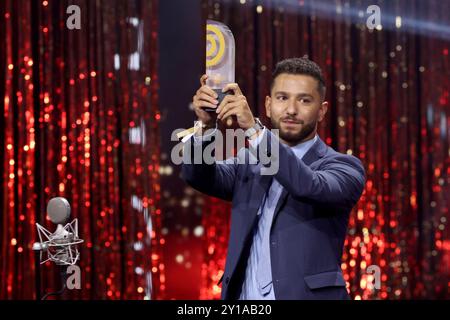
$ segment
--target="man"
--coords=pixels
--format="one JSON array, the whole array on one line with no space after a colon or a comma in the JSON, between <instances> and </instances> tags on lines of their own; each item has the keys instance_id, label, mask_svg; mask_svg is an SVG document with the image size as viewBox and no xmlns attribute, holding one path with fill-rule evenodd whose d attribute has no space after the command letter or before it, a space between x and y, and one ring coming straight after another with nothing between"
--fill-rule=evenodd
<instances>
[{"instance_id":1,"label":"man","mask_svg":"<svg viewBox=\"0 0 450 320\"><path fill-rule=\"evenodd\" d=\"M235 115L239 127L246 131L250 147L257 148L263 138L267 140L267 156L279 164L277 172L272 175L263 175L259 169L264 164L243 164L235 159L209 164L183 164L182 171L183 178L194 188L209 195L232 201L231 229L226 263L222 285L222 299L349 299L344 278L340 269L342 252L350 213L362 193L365 182L365 172L360 160L353 156L339 153L326 145L317 135L318 123L324 119L328 105L325 100L325 85L319 65L305 58L293 58L280 61L273 72L270 92L265 101L266 116L271 120L272 127L279 130L279 138L261 124L253 115L244 95L237 84L229 84L223 91L233 90L234 95L227 95L218 106L217 94L205 85L206 76L201 77L201 87L193 98L194 109L205 130L215 125L214 113L204 112L203 107L216 108L217 119L222 120ZM203 130L191 140L192 146L204 148L211 143L211 139L202 139ZM270 155L270 145L279 143L279 155Z\"/></svg>"}]
</instances>

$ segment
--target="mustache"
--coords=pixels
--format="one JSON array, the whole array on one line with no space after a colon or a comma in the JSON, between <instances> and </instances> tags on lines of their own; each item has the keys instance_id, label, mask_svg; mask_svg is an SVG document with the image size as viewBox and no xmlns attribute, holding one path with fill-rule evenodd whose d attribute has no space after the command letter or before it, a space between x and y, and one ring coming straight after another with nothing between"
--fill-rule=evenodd
<instances>
[{"instance_id":1,"label":"mustache","mask_svg":"<svg viewBox=\"0 0 450 320\"><path fill-rule=\"evenodd\" d=\"M302 120L291 117L285 117L280 119L282 120L280 121L290 121L300 124L304 124L304 121Z\"/></svg>"}]
</instances>

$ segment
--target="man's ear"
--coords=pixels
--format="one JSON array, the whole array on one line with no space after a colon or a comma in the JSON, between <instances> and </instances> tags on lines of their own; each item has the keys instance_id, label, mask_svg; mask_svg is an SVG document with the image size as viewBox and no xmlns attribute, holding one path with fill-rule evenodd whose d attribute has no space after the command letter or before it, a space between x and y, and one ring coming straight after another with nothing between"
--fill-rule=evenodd
<instances>
[{"instance_id":1,"label":"man's ear","mask_svg":"<svg viewBox=\"0 0 450 320\"><path fill-rule=\"evenodd\" d=\"M265 101L266 116L269 118L271 118L271 98L270 96L266 96Z\"/></svg>"},{"instance_id":2,"label":"man's ear","mask_svg":"<svg viewBox=\"0 0 450 320\"><path fill-rule=\"evenodd\" d=\"M326 112L327 114L328 107L328 103L329 102L325 101L321 104L319 111L319 115L318 120L320 122L324 119Z\"/></svg>"}]
</instances>

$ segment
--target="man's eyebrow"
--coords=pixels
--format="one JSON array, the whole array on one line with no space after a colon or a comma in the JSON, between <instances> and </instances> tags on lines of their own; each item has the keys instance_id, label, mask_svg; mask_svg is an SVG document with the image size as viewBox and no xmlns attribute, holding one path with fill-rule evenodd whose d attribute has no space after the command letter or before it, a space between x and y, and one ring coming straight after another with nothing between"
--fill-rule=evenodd
<instances>
[{"instance_id":1,"label":"man's eyebrow","mask_svg":"<svg viewBox=\"0 0 450 320\"><path fill-rule=\"evenodd\" d=\"M296 95L299 97L305 97L314 98L313 95L306 93L301 93ZM278 94L285 95L291 95L290 93L282 91L278 91L274 93L276 94L274 95L280 95Z\"/></svg>"},{"instance_id":2,"label":"man's eyebrow","mask_svg":"<svg viewBox=\"0 0 450 320\"><path fill-rule=\"evenodd\" d=\"M289 95L289 93L282 91L276 91L275 94L280 94Z\"/></svg>"},{"instance_id":3,"label":"man's eyebrow","mask_svg":"<svg viewBox=\"0 0 450 320\"><path fill-rule=\"evenodd\" d=\"M301 93L297 95L300 97L308 97L312 99L314 98L313 95L306 93Z\"/></svg>"}]
</instances>

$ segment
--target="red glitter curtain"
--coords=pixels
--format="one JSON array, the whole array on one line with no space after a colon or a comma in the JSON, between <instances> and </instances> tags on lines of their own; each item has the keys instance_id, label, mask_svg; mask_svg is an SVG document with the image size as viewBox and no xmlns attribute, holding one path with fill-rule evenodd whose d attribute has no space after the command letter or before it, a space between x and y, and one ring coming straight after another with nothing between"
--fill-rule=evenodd
<instances>
[{"instance_id":1,"label":"red glitter curtain","mask_svg":"<svg viewBox=\"0 0 450 320\"><path fill-rule=\"evenodd\" d=\"M0 36L2 43L0 50L0 157L1 165L0 202L2 213L0 219L0 299L34 299L41 292L60 289L58 273L49 262L36 271L32 243L37 240L34 222L39 222L51 230L55 228L46 218L45 205L54 195L68 198L72 208L72 218L79 219L79 235L86 241L81 247L82 290L74 290L69 296L85 299L154 299L164 297L164 266L161 255L161 247L165 241L160 234L160 214L159 153L157 81L157 1L121 0L73 1L54 0L42 1L16 0L1 0L0 5ZM69 30L65 22L75 11L65 12L70 5L79 5L81 16L81 29Z\"/></svg>"},{"instance_id":2,"label":"red glitter curtain","mask_svg":"<svg viewBox=\"0 0 450 320\"><path fill-rule=\"evenodd\" d=\"M449 184L449 99L450 65L449 61L450 33L450 3L446 1L406 1L401 0L381 1L300 0L256 1L251 0L221 1L208 0L203 3L206 18L222 21L229 26L236 38L236 78L254 111L265 121L264 98L268 93L270 75L277 61L290 57L307 55L321 66L326 76L329 113L319 132L322 139L341 152L355 155L363 161L367 174L366 188L350 219L348 236L345 243L342 267L349 291L354 299L450 298L450 281ZM213 201L205 209L203 221L206 237L201 298L220 298L220 289L215 285L223 271L228 235L228 209L222 201ZM367 29L367 7L374 4L381 8L381 26L374 30ZM371 264L381 269L381 289L373 289L369 286L375 278L366 271Z\"/></svg>"}]
</instances>

